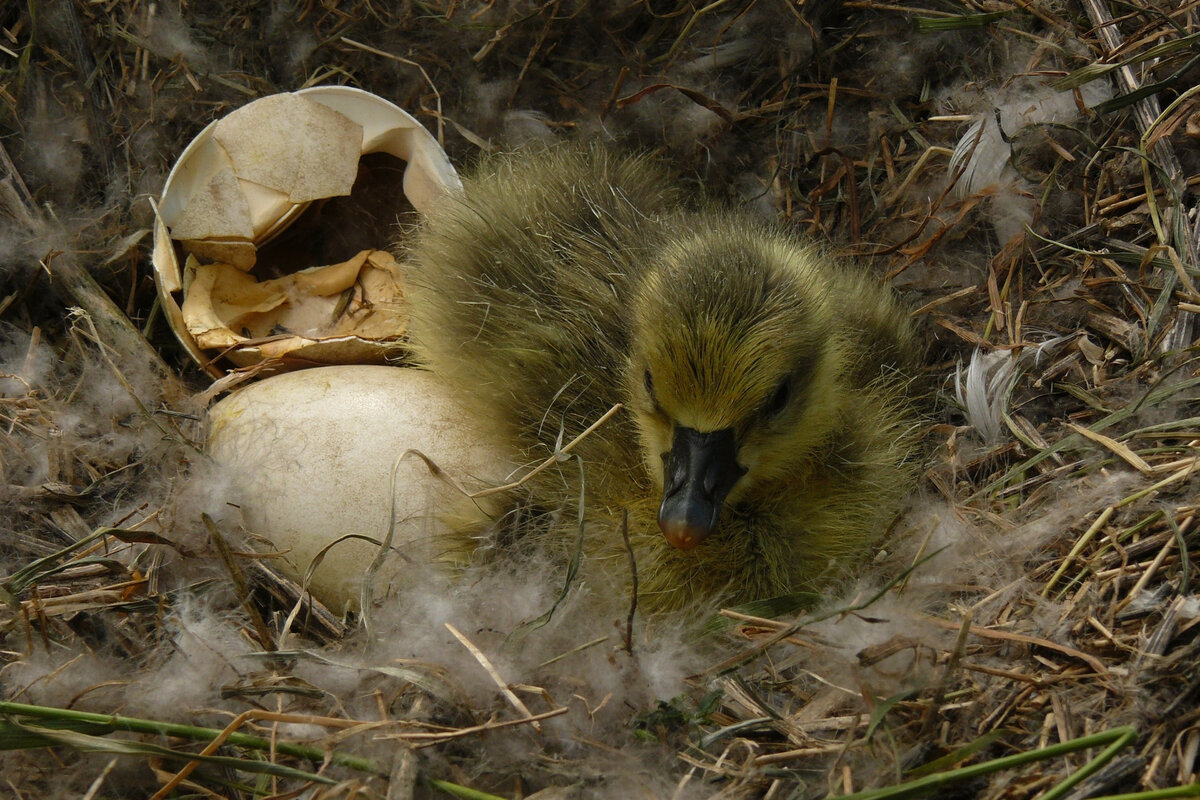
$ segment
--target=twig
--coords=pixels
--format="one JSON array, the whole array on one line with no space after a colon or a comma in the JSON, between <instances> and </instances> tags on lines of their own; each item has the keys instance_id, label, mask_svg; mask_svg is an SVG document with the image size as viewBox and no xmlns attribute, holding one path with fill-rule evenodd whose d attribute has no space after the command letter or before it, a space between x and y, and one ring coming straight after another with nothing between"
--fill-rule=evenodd
<instances>
[{"instance_id":1,"label":"twig","mask_svg":"<svg viewBox=\"0 0 1200 800\"><path fill-rule=\"evenodd\" d=\"M1122 36L1111 15L1108 4L1100 0L1083 0L1083 5L1099 36L1110 52L1116 52L1123 44ZM1162 115L1161 105L1156 94L1140 98L1134 105L1134 115L1144 145ZM1179 159L1163 137L1150 145L1156 163L1160 166L1173 186L1178 185L1184 173ZM1187 235L1186 227L1181 229L1182 236L1173 237L1170 230L1159 227L1159 234L1162 245L1171 244L1175 238L1183 240L1174 242L1177 246L1182 245L1189 265L1193 268L1200 266L1200 220L1197 220L1194 236ZM1177 315L1168 349L1178 349L1190 344L1193 315L1187 311ZM1122 64L1117 70L1117 82L1125 95L1140 90L1140 83L1129 64ZM1153 196L1148 162L1149 154L1143 151L1143 165L1148 199ZM1180 215L1177 223L1181 225L1187 218L1187 212L1176 192ZM1150 202L1150 211L1158 228L1157 204ZM1167 288L1174 284L1174 275L1168 275Z\"/></svg>"},{"instance_id":2,"label":"twig","mask_svg":"<svg viewBox=\"0 0 1200 800\"><path fill-rule=\"evenodd\" d=\"M1108 675L1109 671L1098 658L1074 648L1045 639L1023 634L995 630L974 625L970 625L970 633L981 638L1017 642L1046 648L1083 661L1089 665L1098 675ZM929 621L940 628L958 631L961 624L933 617L925 617Z\"/></svg>"},{"instance_id":3,"label":"twig","mask_svg":"<svg viewBox=\"0 0 1200 800\"><path fill-rule=\"evenodd\" d=\"M918 739L924 741L929 739L937 722L938 712L944 702L947 689L951 678L959 666L960 662L965 650L972 619L972 613L969 609L963 618L954 647L938 681L934 694L926 708Z\"/></svg>"},{"instance_id":4,"label":"twig","mask_svg":"<svg viewBox=\"0 0 1200 800\"><path fill-rule=\"evenodd\" d=\"M1102 528L1109 522L1115 511L1115 506L1107 506L1082 536L1077 540L1068 554L1061 562L1055 572L1046 583L1041 594L1042 597L1048 597L1052 589L1064 574L1071 563Z\"/></svg>"},{"instance_id":5,"label":"twig","mask_svg":"<svg viewBox=\"0 0 1200 800\"><path fill-rule=\"evenodd\" d=\"M563 706L544 712L523 717L519 719L499 721L491 720L485 723L464 728L444 731L391 734L382 734L377 738L413 743L419 747L423 747L494 730L522 725L537 725L543 720L559 716L568 712L570 708Z\"/></svg>"},{"instance_id":6,"label":"twig","mask_svg":"<svg viewBox=\"0 0 1200 800\"><path fill-rule=\"evenodd\" d=\"M390 59L417 68L434 94L437 110L437 137L438 143L444 146L444 121L441 95L437 88L423 66L416 62L343 36L339 40L348 45L376 55Z\"/></svg>"},{"instance_id":7,"label":"twig","mask_svg":"<svg viewBox=\"0 0 1200 800\"><path fill-rule=\"evenodd\" d=\"M398 462L410 456L418 458L425 463L431 474L444 481L463 495L471 499L480 499L519 488L552 465L563 462L563 456L568 454L582 441L612 417L623 407L618 403L613 406L603 415L567 444L557 449L551 456L517 480L500 486L491 487L474 492L469 491L444 471L431 459L419 450L413 449L404 451L397 460Z\"/></svg>"},{"instance_id":8,"label":"twig","mask_svg":"<svg viewBox=\"0 0 1200 800\"><path fill-rule=\"evenodd\" d=\"M258 713L255 709L243 713L234 718L222 731L219 735L210 741L201 751L199 755L206 756L213 754L238 729ZM153 795L149 800L163 800L193 772L201 764L201 760L194 760L189 762L182 768Z\"/></svg>"},{"instance_id":9,"label":"twig","mask_svg":"<svg viewBox=\"0 0 1200 800\"><path fill-rule=\"evenodd\" d=\"M638 579L636 559L628 533L628 509L623 509L622 515L621 532L628 559L631 577L630 606L626 622L625 639L625 651L632 656L633 650L632 640L633 636L633 625L638 603Z\"/></svg>"},{"instance_id":10,"label":"twig","mask_svg":"<svg viewBox=\"0 0 1200 800\"><path fill-rule=\"evenodd\" d=\"M1127 446L1109 437L1079 425L1068 422L1066 427L1086 438L1108 449L1138 471L1147 475L1153 474L1156 470Z\"/></svg>"},{"instance_id":11,"label":"twig","mask_svg":"<svg viewBox=\"0 0 1200 800\"><path fill-rule=\"evenodd\" d=\"M541 732L541 726L535 717L515 693L510 689L508 685L486 656L448 621L445 625L447 630L459 640L476 659L500 689L506 698L531 724L536 731Z\"/></svg>"},{"instance_id":12,"label":"twig","mask_svg":"<svg viewBox=\"0 0 1200 800\"><path fill-rule=\"evenodd\" d=\"M416 748L409 746L403 748L388 783L387 800L413 800L417 781L419 776L419 762ZM406 716L410 719L415 719L419 720L427 715L428 697L422 693L416 697L411 708Z\"/></svg>"},{"instance_id":13,"label":"twig","mask_svg":"<svg viewBox=\"0 0 1200 800\"><path fill-rule=\"evenodd\" d=\"M102 787L107 777L112 771L118 763L118 758L114 757L109 761L101 772L92 783L82 800L94 800Z\"/></svg>"},{"instance_id":14,"label":"twig","mask_svg":"<svg viewBox=\"0 0 1200 800\"><path fill-rule=\"evenodd\" d=\"M228 545L214 521L206 512L200 516L204 525L209 534L210 540L234 586L236 599L250 619L255 631L255 637L263 650L272 651L278 649L274 637L253 600L249 586Z\"/></svg>"},{"instance_id":15,"label":"twig","mask_svg":"<svg viewBox=\"0 0 1200 800\"><path fill-rule=\"evenodd\" d=\"M619 403L614 405L590 426L532 470L524 475L518 480L502 486L493 487L466 495L473 499L479 499L518 488L554 464L562 461L562 456L570 453L575 447L616 414L623 406Z\"/></svg>"}]
</instances>

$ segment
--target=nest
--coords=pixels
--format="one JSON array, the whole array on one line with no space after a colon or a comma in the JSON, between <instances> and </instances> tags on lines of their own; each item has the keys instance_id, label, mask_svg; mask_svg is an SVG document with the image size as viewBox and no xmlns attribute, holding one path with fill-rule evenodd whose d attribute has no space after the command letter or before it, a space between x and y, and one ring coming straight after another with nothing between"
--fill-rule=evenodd
<instances>
[{"instance_id":1,"label":"nest","mask_svg":"<svg viewBox=\"0 0 1200 800\"><path fill-rule=\"evenodd\" d=\"M255 4L230 13L224 5L52 1L0 11L0 213L4 534L0 542L0 771L15 796L398 797L912 797L1049 798L1197 796L1199 604L1190 554L1197 541L1200 368L1192 341L1199 304L1200 3L906 2L476 2ZM205 485L197 396L207 385L157 315L149 265L150 205L173 159L201 126L258 96L321 83L352 84L384 96L420 117L458 164L480 151L562 136L602 136L658 151L709 193L752 205L862 261L906 294L930 341L929 373L943 400L928 430L932 453L919 492L870 573L801 615L726 608L700 644L613 611L617 629L557 624L552 643L511 645L527 609L511 608L503 631L484 613L504 575L483 575L470 601L477 627L465 629L401 607L373 622L412 641L387 650L358 621L331 614L248 550L216 486ZM558 614L587 621L586 599L566 599Z\"/></svg>"}]
</instances>

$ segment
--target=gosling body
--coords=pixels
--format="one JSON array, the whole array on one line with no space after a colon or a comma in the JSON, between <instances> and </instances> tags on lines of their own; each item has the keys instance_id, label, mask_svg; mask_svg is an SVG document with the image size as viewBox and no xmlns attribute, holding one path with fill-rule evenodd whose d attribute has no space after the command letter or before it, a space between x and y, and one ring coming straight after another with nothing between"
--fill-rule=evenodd
<instances>
[{"instance_id":1,"label":"gosling body","mask_svg":"<svg viewBox=\"0 0 1200 800\"><path fill-rule=\"evenodd\" d=\"M587 555L625 570L623 514L636 560L644 608L676 608L764 599L817 589L863 557L891 523L914 477L918 417L911 391L920 352L906 313L888 290L788 233L738 212L691 205L683 188L649 157L617 155L595 148L551 148L494 158L465 180L465 188L429 214L408 257L412 347L419 362L441 376L503 444L531 465L551 455L620 403L623 410L576 445L577 463L567 461L525 485L512 505L528 512L501 518L499 535L512 534L512 518L567 553L576 538L576 507L583 498Z\"/></svg>"}]
</instances>

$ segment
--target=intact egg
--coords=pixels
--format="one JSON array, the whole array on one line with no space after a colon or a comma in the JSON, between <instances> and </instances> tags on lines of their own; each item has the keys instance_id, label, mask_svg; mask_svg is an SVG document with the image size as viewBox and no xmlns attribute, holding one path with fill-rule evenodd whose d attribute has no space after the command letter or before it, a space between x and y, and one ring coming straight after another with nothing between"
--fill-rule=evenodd
<instances>
[{"instance_id":1,"label":"intact egg","mask_svg":"<svg viewBox=\"0 0 1200 800\"><path fill-rule=\"evenodd\" d=\"M448 479L469 493L504 483L513 466L433 374L415 369L364 365L315 367L248 384L213 406L208 415L208 454L227 471L246 529L279 551L283 570L306 584L315 597L337 610L356 605L367 572L395 520L390 552L373 580L374 597L400 590L404 569L435 570L453 547L452 531L490 524L488 500L468 497ZM447 477L434 475L432 463Z\"/></svg>"}]
</instances>

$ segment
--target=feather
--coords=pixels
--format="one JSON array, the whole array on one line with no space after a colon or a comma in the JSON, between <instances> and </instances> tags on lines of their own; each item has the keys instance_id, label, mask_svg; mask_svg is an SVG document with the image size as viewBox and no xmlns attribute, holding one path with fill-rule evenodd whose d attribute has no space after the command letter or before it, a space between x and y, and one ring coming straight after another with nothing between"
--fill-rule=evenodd
<instances>
[{"instance_id":1,"label":"feather","mask_svg":"<svg viewBox=\"0 0 1200 800\"><path fill-rule=\"evenodd\" d=\"M1035 186L1019 174L1013 163L1013 140L1031 127L1045 125L1071 125L1083 115L1079 104L1089 107L1108 99L1111 93L1101 81L1082 87L1079 97L1069 91L1058 91L1046 86L1030 88L1019 86L995 92L989 99L991 107L986 111L978 113L955 145L949 164L949 174L955 182L954 189L959 198L990 192L989 212L998 240L1004 244L1033 223L1037 207Z\"/></svg>"},{"instance_id":2,"label":"feather","mask_svg":"<svg viewBox=\"0 0 1200 800\"><path fill-rule=\"evenodd\" d=\"M1038 363L1040 359L1070 337L1056 337L1033 347L1022 350L998 350L987 353L975 348L965 370L960 360L955 371L955 396L966 417L968 424L975 429L986 443L996 445L1003 440L1012 391L1026 362Z\"/></svg>"}]
</instances>

